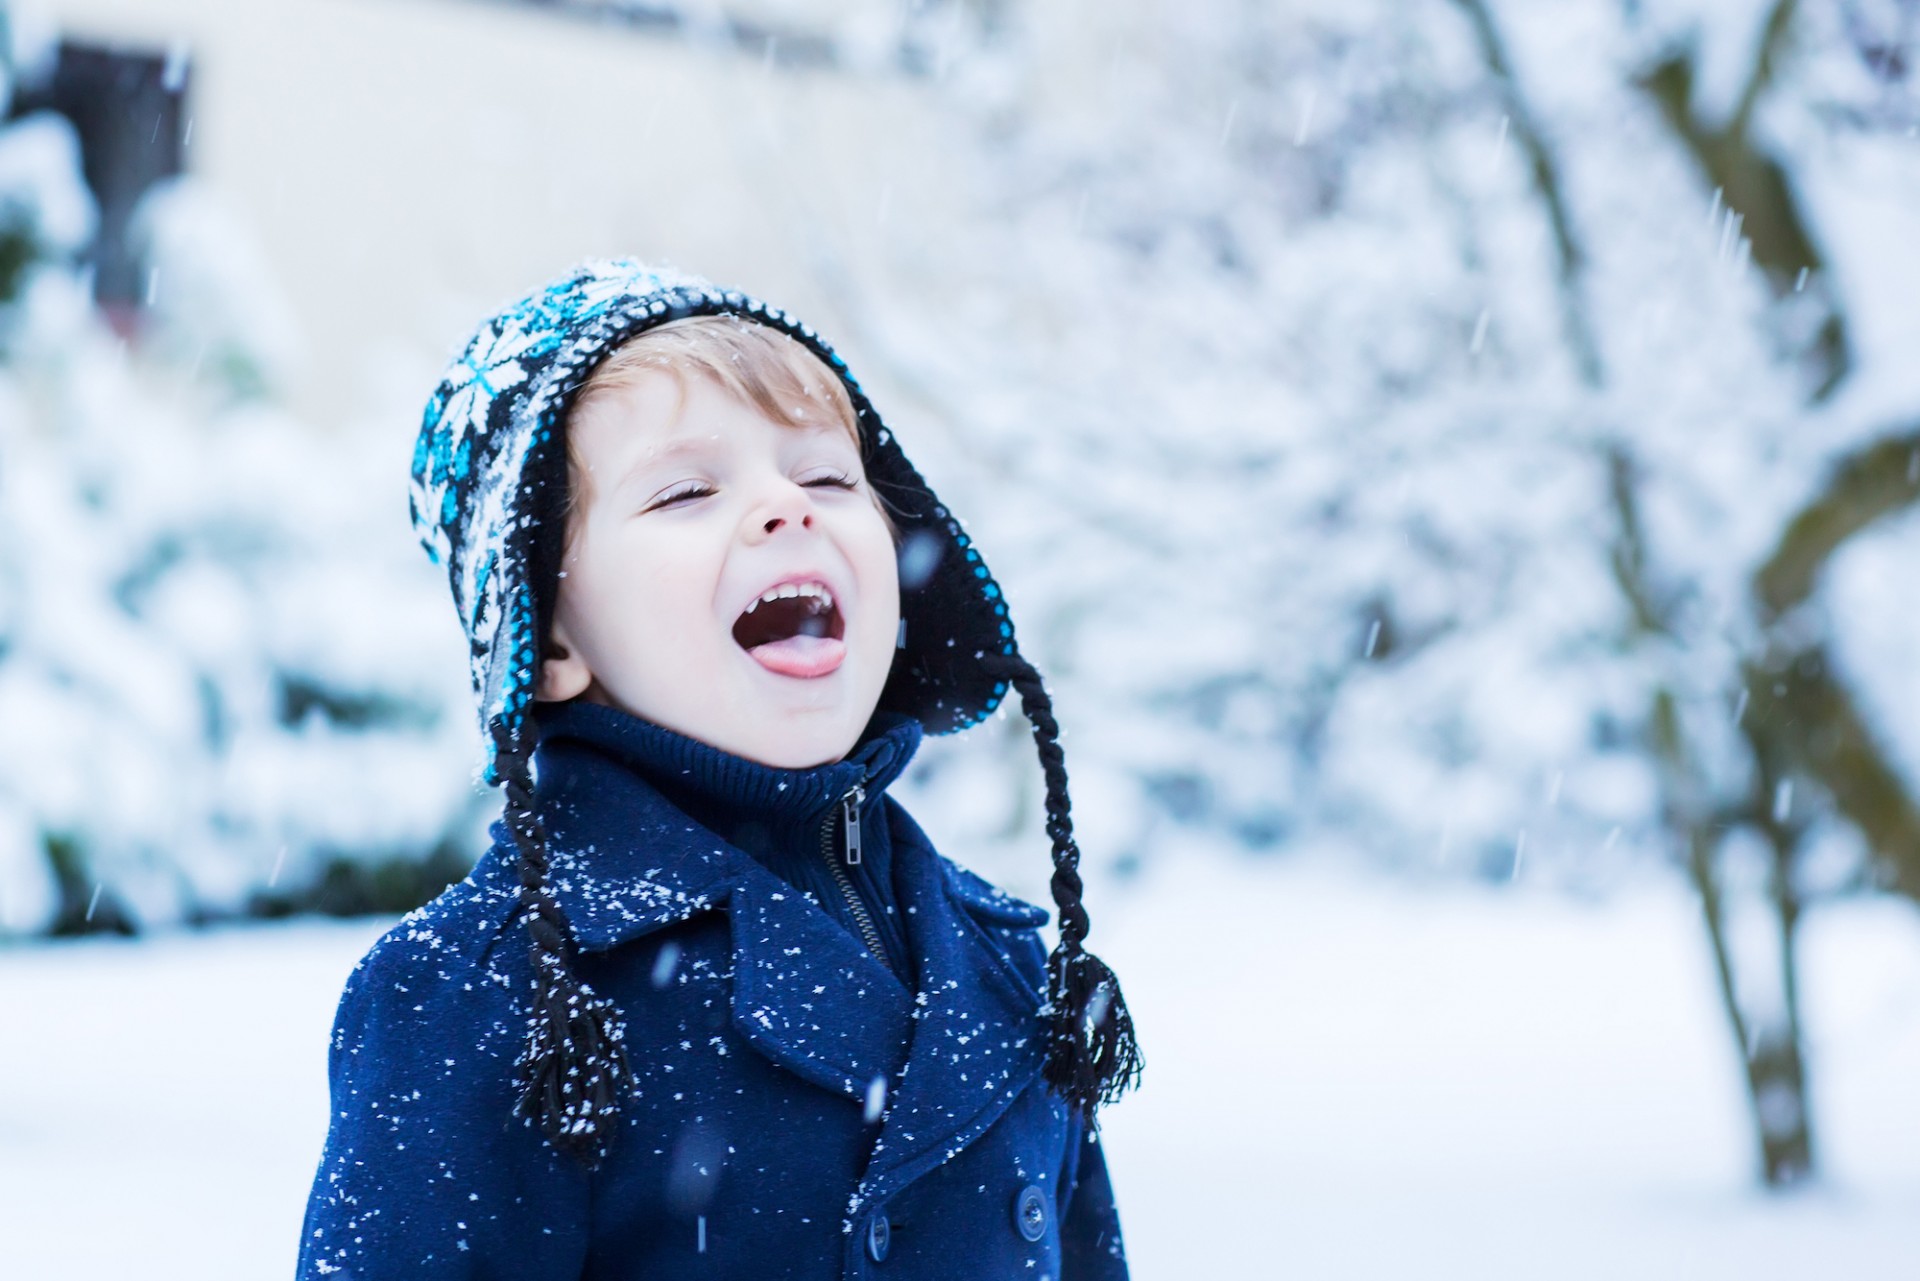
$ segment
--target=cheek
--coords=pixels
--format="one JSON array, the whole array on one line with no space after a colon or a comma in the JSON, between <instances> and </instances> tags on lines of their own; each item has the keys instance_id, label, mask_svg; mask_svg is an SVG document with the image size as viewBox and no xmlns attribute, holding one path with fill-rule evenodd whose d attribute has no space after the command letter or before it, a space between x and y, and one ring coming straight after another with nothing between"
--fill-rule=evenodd
<instances>
[{"instance_id":1,"label":"cheek","mask_svg":"<svg viewBox=\"0 0 1920 1281\"><path fill-rule=\"evenodd\" d=\"M638 525L611 528L590 544L569 568L570 581L582 602L590 602L592 617L585 620L599 648L609 656L662 654L710 637L702 623L712 620L718 567L687 540L653 534Z\"/></svg>"},{"instance_id":2,"label":"cheek","mask_svg":"<svg viewBox=\"0 0 1920 1281\"><path fill-rule=\"evenodd\" d=\"M868 599L874 608L870 611L875 620L875 632L885 628L891 635L899 616L898 555L889 532L876 513L871 531L864 531L860 544L860 573L867 590Z\"/></svg>"},{"instance_id":3,"label":"cheek","mask_svg":"<svg viewBox=\"0 0 1920 1281\"><path fill-rule=\"evenodd\" d=\"M664 548L659 554L633 567L629 612L635 626L659 638L658 643L666 647L708 645L717 617L715 599L720 567L708 557L672 554Z\"/></svg>"}]
</instances>

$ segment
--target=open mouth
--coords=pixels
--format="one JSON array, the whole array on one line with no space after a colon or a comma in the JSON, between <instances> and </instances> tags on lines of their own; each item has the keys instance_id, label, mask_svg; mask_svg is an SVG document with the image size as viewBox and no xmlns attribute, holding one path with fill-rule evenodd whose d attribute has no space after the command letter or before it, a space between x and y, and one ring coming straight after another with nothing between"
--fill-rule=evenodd
<instances>
[{"instance_id":1,"label":"open mouth","mask_svg":"<svg viewBox=\"0 0 1920 1281\"><path fill-rule=\"evenodd\" d=\"M765 668L782 675L805 677L825 675L839 667L845 656L845 623L829 589L820 582L787 583L770 590L749 605L732 626L732 634L738 645Z\"/></svg>"}]
</instances>

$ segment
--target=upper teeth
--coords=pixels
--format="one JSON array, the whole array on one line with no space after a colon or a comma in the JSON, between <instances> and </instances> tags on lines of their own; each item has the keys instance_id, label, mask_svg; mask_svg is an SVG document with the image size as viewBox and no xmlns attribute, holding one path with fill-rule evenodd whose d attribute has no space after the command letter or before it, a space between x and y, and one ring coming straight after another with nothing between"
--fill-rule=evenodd
<instances>
[{"instance_id":1,"label":"upper teeth","mask_svg":"<svg viewBox=\"0 0 1920 1281\"><path fill-rule=\"evenodd\" d=\"M831 607L833 603L830 592L824 585L817 582L802 582L785 584L767 591L759 598L749 604L746 613L752 613L761 603L804 595L815 598L821 602L824 607Z\"/></svg>"}]
</instances>

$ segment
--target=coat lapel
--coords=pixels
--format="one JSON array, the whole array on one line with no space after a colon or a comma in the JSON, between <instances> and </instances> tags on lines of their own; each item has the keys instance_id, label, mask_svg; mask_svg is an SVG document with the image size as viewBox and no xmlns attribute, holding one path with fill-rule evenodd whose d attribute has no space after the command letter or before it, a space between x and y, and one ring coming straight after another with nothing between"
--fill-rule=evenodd
<instances>
[{"instance_id":1,"label":"coat lapel","mask_svg":"<svg viewBox=\"0 0 1920 1281\"><path fill-rule=\"evenodd\" d=\"M744 1038L770 1060L819 1087L864 1100L874 1078L892 1076L911 1033L913 1000L900 982L823 911L752 857L689 818L638 775L598 754L562 744L550 755L539 793L551 851L549 884L572 925L581 953L602 953L708 911L727 911L732 947L731 1022ZM496 822L488 875L509 891L514 875L506 826Z\"/></svg>"},{"instance_id":2,"label":"coat lapel","mask_svg":"<svg viewBox=\"0 0 1920 1281\"><path fill-rule=\"evenodd\" d=\"M1019 972L964 905L977 895L968 875L937 854L906 811L888 798L897 887L907 914L907 929L920 965L911 1045L903 1074L849 1217L870 1201L887 1198L979 1137L1040 1073L1044 1062L1041 1009L1045 998ZM1002 895L992 909L1011 924L1036 925L1047 919L1043 910Z\"/></svg>"},{"instance_id":3,"label":"coat lapel","mask_svg":"<svg viewBox=\"0 0 1920 1281\"><path fill-rule=\"evenodd\" d=\"M840 925L776 876L757 865L749 865L734 882L729 900L734 956L731 1017L735 1028L765 1056L817 1085L864 1100L876 1077L883 1083L897 1070L911 1027L913 1000L892 973L866 953Z\"/></svg>"}]
</instances>

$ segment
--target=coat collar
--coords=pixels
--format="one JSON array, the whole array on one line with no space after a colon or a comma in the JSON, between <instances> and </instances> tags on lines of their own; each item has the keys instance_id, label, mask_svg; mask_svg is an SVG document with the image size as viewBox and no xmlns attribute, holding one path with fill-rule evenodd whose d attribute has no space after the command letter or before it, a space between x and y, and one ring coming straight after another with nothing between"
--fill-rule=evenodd
<instances>
[{"instance_id":1,"label":"coat collar","mask_svg":"<svg viewBox=\"0 0 1920 1281\"><path fill-rule=\"evenodd\" d=\"M914 756L923 734L917 720L880 712L847 759L810 769L783 769L760 764L611 707L577 701L541 709L536 722L541 734L534 758L536 801L548 826L553 853L551 887L573 925L576 943L584 951L603 951L717 905L720 894L743 881L772 895L784 884L752 876L757 861L695 818L688 809L757 818L781 830L818 826L860 783L865 791L861 814L869 813Z\"/></svg>"},{"instance_id":2,"label":"coat collar","mask_svg":"<svg viewBox=\"0 0 1920 1281\"><path fill-rule=\"evenodd\" d=\"M792 769L767 766L610 706L575 699L569 703L540 705L535 717L539 746L535 755L536 775L542 763L551 765L562 744L587 746L659 784L670 800L688 796L705 805L775 824L805 825L817 822L858 782L865 788L869 805L907 768L924 736L919 721L898 713L879 711L845 759L813 768Z\"/></svg>"},{"instance_id":3,"label":"coat collar","mask_svg":"<svg viewBox=\"0 0 1920 1281\"><path fill-rule=\"evenodd\" d=\"M918 825L883 789L905 766L921 736L916 722L882 724L847 760L811 770L773 770L721 752L609 708L554 724L535 752L536 799L550 839L550 888L571 922L580 952L599 953L708 911L728 912L733 952L732 1024L761 1054L819 1087L864 1100L876 1077L888 1081L889 1100L868 1168L848 1213L897 1191L984 1131L1041 1070L1041 994L1020 973L988 931L1044 924L1047 912L1006 895L939 855ZM917 965L916 990L910 993L825 913L747 853L727 843L666 799L651 773L661 760L679 760L696 774L723 765L720 787L764 802L791 822L819 819L865 774L868 808L883 806L885 837L891 846L897 898ZM517 881L510 838L497 822L494 842L474 876L509 895Z\"/></svg>"}]
</instances>

